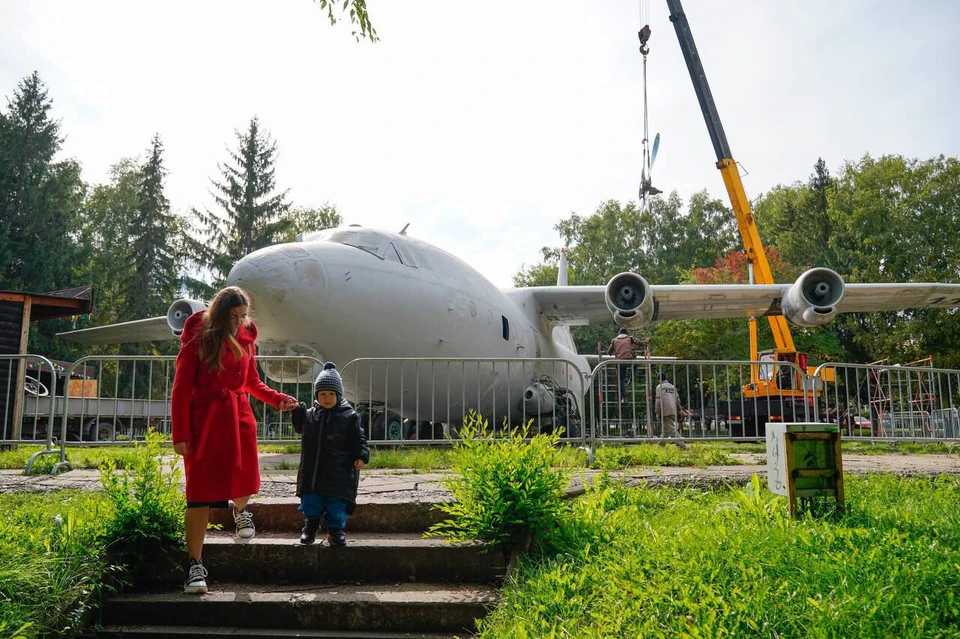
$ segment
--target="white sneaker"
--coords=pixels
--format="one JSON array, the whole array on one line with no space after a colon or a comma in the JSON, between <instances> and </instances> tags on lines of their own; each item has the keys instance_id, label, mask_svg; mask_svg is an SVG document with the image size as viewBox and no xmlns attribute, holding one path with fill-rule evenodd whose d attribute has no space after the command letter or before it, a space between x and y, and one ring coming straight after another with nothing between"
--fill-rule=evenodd
<instances>
[{"instance_id":1,"label":"white sneaker","mask_svg":"<svg viewBox=\"0 0 960 639\"><path fill-rule=\"evenodd\" d=\"M208 574L207 570L201 563L191 560L187 573L186 579L184 583L184 594L207 594L207 588L205 578Z\"/></svg>"},{"instance_id":2,"label":"white sneaker","mask_svg":"<svg viewBox=\"0 0 960 639\"><path fill-rule=\"evenodd\" d=\"M255 536L256 532L252 513L245 507L243 511L238 511L235 506L233 509L233 516L236 526L236 535L241 538L251 538Z\"/></svg>"}]
</instances>

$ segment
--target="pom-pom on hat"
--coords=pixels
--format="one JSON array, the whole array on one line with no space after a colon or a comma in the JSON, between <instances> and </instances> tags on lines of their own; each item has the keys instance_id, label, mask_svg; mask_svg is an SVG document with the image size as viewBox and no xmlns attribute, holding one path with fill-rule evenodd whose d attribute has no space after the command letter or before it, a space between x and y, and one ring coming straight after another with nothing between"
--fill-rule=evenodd
<instances>
[{"instance_id":1,"label":"pom-pom on hat","mask_svg":"<svg viewBox=\"0 0 960 639\"><path fill-rule=\"evenodd\" d=\"M314 384L314 395L322 390L333 391L337 394L338 400L342 400L343 396L343 386L341 378L333 362L326 362L323 369L318 375Z\"/></svg>"}]
</instances>

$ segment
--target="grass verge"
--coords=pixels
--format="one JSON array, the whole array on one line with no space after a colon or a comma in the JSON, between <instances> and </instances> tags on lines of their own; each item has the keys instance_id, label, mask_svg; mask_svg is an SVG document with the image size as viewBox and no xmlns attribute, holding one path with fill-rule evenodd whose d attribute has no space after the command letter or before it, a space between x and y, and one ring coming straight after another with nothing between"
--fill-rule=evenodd
<instances>
[{"instance_id":1,"label":"grass verge","mask_svg":"<svg viewBox=\"0 0 960 639\"><path fill-rule=\"evenodd\" d=\"M507 584L501 603L480 625L482 638L565 637L955 637L960 636L960 491L960 477L909 478L887 475L847 476L847 514L829 519L789 519L784 499L757 487L714 492L688 488L627 489L606 480L573 505L574 517L564 518L555 533L559 554L525 561L514 582Z\"/></svg>"}]
</instances>

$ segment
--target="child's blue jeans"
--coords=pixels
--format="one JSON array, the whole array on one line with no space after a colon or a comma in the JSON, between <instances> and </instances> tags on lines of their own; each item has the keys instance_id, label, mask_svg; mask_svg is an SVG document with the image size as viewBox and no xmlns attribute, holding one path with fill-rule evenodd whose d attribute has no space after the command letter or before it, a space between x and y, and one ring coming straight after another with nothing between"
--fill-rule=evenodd
<instances>
[{"instance_id":1,"label":"child's blue jeans","mask_svg":"<svg viewBox=\"0 0 960 639\"><path fill-rule=\"evenodd\" d=\"M326 526L328 530L335 529L344 529L347 519L346 509L348 502L337 497L312 493L301 496L301 502L298 510L308 519L318 519L326 512Z\"/></svg>"}]
</instances>

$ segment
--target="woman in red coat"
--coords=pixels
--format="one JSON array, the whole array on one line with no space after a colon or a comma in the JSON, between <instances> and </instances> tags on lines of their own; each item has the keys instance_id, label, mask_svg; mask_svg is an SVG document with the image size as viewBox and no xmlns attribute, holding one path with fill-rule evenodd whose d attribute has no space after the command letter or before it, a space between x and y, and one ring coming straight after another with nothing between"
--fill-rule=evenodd
<instances>
[{"instance_id":1,"label":"woman in red coat","mask_svg":"<svg viewBox=\"0 0 960 639\"><path fill-rule=\"evenodd\" d=\"M187 507L185 515L185 531L190 562L184 587L186 593L206 593L206 572L201 562L202 547L211 507L227 507L231 499L238 537L249 538L255 534L252 515L245 509L250 497L258 492L260 484L256 424L247 393L283 411L298 407L297 399L273 390L263 383L258 373L254 356L257 327L248 319L249 297L238 287L228 287L217 292L206 311L189 316L184 326L171 397L172 435L175 452L184 457Z\"/></svg>"}]
</instances>

